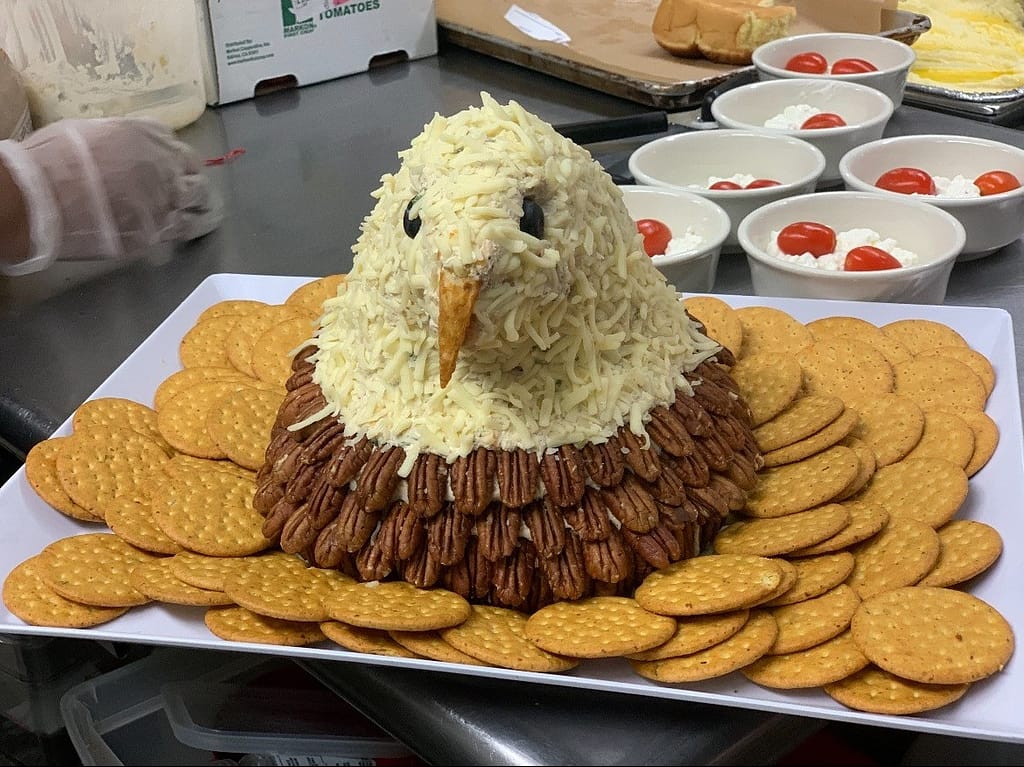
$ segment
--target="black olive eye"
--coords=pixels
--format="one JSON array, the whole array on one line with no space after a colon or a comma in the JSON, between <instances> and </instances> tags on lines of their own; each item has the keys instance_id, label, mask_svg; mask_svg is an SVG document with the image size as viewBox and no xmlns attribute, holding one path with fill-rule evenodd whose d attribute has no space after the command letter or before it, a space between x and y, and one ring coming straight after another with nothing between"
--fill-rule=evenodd
<instances>
[{"instance_id":1,"label":"black olive eye","mask_svg":"<svg viewBox=\"0 0 1024 767\"><path fill-rule=\"evenodd\" d=\"M521 231L539 239L543 238L544 226L544 212L540 205L531 198L524 198L523 203L523 214L520 220L519 225Z\"/></svg>"},{"instance_id":2,"label":"black olive eye","mask_svg":"<svg viewBox=\"0 0 1024 767\"><path fill-rule=\"evenodd\" d=\"M419 197L414 197L408 204L403 215L403 227L404 231L409 238L415 238L421 226L421 221L419 217L412 217L410 214L412 207Z\"/></svg>"}]
</instances>

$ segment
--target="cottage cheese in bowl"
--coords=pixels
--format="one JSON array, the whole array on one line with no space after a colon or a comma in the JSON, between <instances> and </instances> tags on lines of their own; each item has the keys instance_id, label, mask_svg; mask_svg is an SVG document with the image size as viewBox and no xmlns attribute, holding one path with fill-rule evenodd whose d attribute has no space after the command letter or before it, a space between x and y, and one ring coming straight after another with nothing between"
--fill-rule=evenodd
<instances>
[{"instance_id":1,"label":"cottage cheese in bowl","mask_svg":"<svg viewBox=\"0 0 1024 767\"><path fill-rule=\"evenodd\" d=\"M799 130L806 120L815 115L822 113L822 109L806 104L798 104L785 107L783 111L765 121L764 127L776 129L791 130Z\"/></svg>"},{"instance_id":2,"label":"cottage cheese in bowl","mask_svg":"<svg viewBox=\"0 0 1024 767\"><path fill-rule=\"evenodd\" d=\"M772 231L767 251L771 256L790 263L827 271L843 271L847 253L855 248L863 246L872 246L891 254L903 267L917 265L921 260L916 253L900 247L896 239L889 237L883 237L877 232L868 228L855 228L836 233L836 245L833 251L820 256L816 256L808 252L796 255L785 253L779 248L778 241L779 231Z\"/></svg>"}]
</instances>

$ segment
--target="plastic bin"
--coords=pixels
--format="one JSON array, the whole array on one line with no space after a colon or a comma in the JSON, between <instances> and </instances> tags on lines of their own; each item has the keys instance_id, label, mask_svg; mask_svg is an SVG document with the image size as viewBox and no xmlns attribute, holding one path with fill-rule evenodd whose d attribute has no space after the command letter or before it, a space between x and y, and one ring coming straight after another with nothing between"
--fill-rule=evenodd
<instances>
[{"instance_id":1,"label":"plastic bin","mask_svg":"<svg viewBox=\"0 0 1024 767\"><path fill-rule=\"evenodd\" d=\"M59 706L71 741L84 765L317 764L408 765L421 764L405 747L385 734L290 659L258 654L158 647L146 658L73 687L65 693Z\"/></svg>"}]
</instances>

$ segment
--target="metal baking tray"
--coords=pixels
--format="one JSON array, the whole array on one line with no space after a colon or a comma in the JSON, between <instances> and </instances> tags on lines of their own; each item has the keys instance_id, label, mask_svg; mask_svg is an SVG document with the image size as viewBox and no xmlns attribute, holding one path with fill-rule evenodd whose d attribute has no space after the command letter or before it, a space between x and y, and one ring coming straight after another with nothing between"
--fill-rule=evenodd
<instances>
[{"instance_id":1,"label":"metal baking tray","mask_svg":"<svg viewBox=\"0 0 1024 767\"><path fill-rule=\"evenodd\" d=\"M698 107L707 91L736 74L751 67L738 67L704 78L667 83L627 76L594 66L587 65L562 56L464 25L450 19L438 17L439 36L442 41L478 52L608 94L665 110L683 110ZM912 44L922 34L931 28L931 21L927 16L913 12L896 10L889 15L891 27L878 34Z\"/></svg>"},{"instance_id":2,"label":"metal baking tray","mask_svg":"<svg viewBox=\"0 0 1024 767\"><path fill-rule=\"evenodd\" d=\"M904 94L904 102L911 105L1001 125L1017 125L1024 120L1024 87L1002 91L988 92L971 92L932 86L921 85L908 82Z\"/></svg>"}]
</instances>

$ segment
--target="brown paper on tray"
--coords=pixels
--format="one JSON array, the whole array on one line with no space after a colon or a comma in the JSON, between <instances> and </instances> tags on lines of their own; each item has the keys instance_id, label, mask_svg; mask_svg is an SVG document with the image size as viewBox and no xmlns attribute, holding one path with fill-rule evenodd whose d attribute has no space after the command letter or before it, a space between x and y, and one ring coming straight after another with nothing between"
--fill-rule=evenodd
<instances>
[{"instance_id":1,"label":"brown paper on tray","mask_svg":"<svg viewBox=\"0 0 1024 767\"><path fill-rule=\"evenodd\" d=\"M519 62L529 66L529 51L536 51L597 72L658 85L665 85L723 77L743 67L715 63L701 59L684 59L673 56L659 46L653 36L651 25L660 0L490 0L436 0L436 15L441 26L461 28L488 39L517 49ZM793 4L799 11L791 30L793 34L825 30L876 33L882 30L882 9L895 8L896 0L785 0L776 4ZM537 40L522 32L503 17L512 5L542 17L565 32L572 40L567 44Z\"/></svg>"}]
</instances>

